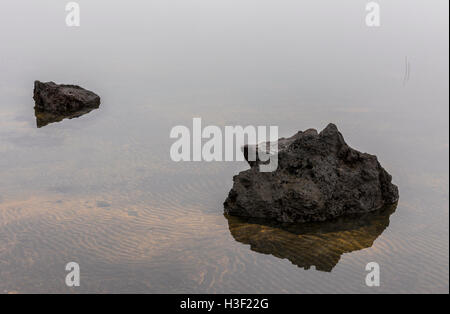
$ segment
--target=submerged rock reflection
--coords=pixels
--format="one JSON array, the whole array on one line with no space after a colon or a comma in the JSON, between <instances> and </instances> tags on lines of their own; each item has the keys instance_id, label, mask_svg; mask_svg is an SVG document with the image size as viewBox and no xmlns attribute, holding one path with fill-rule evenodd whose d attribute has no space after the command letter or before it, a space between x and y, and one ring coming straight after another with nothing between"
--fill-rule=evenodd
<instances>
[{"instance_id":1,"label":"submerged rock reflection","mask_svg":"<svg viewBox=\"0 0 450 314\"><path fill-rule=\"evenodd\" d=\"M256 219L227 216L230 232L236 241L250 245L251 250L259 253L270 254L279 258L287 259L300 268L309 269L313 266L320 271L330 272L338 263L342 254L360 250L371 247L375 241L389 225L390 217L395 211L396 205L383 210L358 216L341 218L333 221L318 223L290 224L274 223Z\"/></svg>"},{"instance_id":2,"label":"submerged rock reflection","mask_svg":"<svg viewBox=\"0 0 450 314\"><path fill-rule=\"evenodd\" d=\"M88 108L78 111L65 114L58 114L41 111L40 110L35 108L35 112L36 122L37 128L41 128L46 126L52 123L60 122L65 119L71 119L78 118L89 113L94 110L96 110L100 107L95 107L97 108Z\"/></svg>"}]
</instances>

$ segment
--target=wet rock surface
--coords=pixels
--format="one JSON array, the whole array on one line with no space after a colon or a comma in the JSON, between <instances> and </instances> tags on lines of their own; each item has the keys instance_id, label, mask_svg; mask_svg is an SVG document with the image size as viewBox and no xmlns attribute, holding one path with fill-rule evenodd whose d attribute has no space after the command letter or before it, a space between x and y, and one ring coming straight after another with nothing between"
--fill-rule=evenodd
<instances>
[{"instance_id":1,"label":"wet rock surface","mask_svg":"<svg viewBox=\"0 0 450 314\"><path fill-rule=\"evenodd\" d=\"M226 214L245 217L266 218L281 222L300 222L323 221L347 215L369 213L396 203L399 197L398 188L392 182L392 177L379 163L376 156L354 150L347 145L342 135L334 124L330 124L320 133L313 129L298 133L287 139L283 138L278 141L278 168L272 172L259 172L259 165L263 161L249 161L250 169L242 172L233 178L234 184L224 204ZM249 147L245 147L244 151L247 159Z\"/></svg>"},{"instance_id":2,"label":"wet rock surface","mask_svg":"<svg viewBox=\"0 0 450 314\"><path fill-rule=\"evenodd\" d=\"M86 114L93 110L98 109L100 105L100 97L94 93L79 86L73 85L59 85L52 82L44 83L36 80L34 87L35 113L38 127L42 127L50 123L57 122L67 118L76 118Z\"/></svg>"},{"instance_id":3,"label":"wet rock surface","mask_svg":"<svg viewBox=\"0 0 450 314\"><path fill-rule=\"evenodd\" d=\"M394 205L371 213L342 217L327 222L300 223L294 224L273 222L261 219L227 216L230 233L236 241L250 246L250 250L263 254L268 254L283 259L288 259L292 264L307 270L314 267L317 271L331 272L338 263L343 254L370 248L376 240L389 225L391 215L395 212L396 206Z\"/></svg>"}]
</instances>

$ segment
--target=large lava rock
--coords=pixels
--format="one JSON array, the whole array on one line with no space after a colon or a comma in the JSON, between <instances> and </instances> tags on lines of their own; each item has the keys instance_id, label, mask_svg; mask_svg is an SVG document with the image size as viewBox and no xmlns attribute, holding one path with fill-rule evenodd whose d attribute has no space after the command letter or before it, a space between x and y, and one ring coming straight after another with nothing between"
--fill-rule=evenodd
<instances>
[{"instance_id":1,"label":"large lava rock","mask_svg":"<svg viewBox=\"0 0 450 314\"><path fill-rule=\"evenodd\" d=\"M379 163L376 156L356 151L347 145L342 135L334 124L330 124L320 133L313 129L298 133L292 137L287 139L283 138L278 141L278 168L272 172L259 172L260 159L249 161L251 168L234 177L234 184L224 205L226 214L245 217L268 218L283 222L294 222L323 221L346 215L366 213L375 211L396 203L399 197L397 186L391 183L392 178ZM245 147L244 151L247 159L249 147Z\"/></svg>"},{"instance_id":2,"label":"large lava rock","mask_svg":"<svg viewBox=\"0 0 450 314\"><path fill-rule=\"evenodd\" d=\"M35 109L40 112L56 114L70 114L85 111L88 109L97 109L100 105L100 97L92 92L75 85L59 85L52 82L43 83L39 81L35 81L34 88Z\"/></svg>"}]
</instances>

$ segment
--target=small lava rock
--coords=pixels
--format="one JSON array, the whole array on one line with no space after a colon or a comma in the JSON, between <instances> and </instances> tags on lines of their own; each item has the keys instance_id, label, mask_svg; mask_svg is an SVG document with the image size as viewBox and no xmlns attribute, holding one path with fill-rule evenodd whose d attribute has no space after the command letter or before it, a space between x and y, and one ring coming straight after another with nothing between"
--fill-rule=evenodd
<instances>
[{"instance_id":1,"label":"small lava rock","mask_svg":"<svg viewBox=\"0 0 450 314\"><path fill-rule=\"evenodd\" d=\"M43 83L39 81L35 81L34 86L34 91L35 109L42 112L57 114L65 114L79 112L88 109L98 108L100 105L100 97L94 93L75 85L59 85L52 82Z\"/></svg>"}]
</instances>

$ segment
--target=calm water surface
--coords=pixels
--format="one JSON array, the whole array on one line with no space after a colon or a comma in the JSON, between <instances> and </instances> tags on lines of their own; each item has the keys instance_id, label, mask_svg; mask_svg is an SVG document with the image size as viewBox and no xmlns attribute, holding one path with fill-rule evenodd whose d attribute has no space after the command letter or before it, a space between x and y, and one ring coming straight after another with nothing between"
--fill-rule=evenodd
<instances>
[{"instance_id":1,"label":"calm water surface","mask_svg":"<svg viewBox=\"0 0 450 314\"><path fill-rule=\"evenodd\" d=\"M364 5L359 1L236 1L81 1L82 27L73 30L65 26L64 4L55 0L31 1L13 0L0 3L0 293L50 292L273 293L357 292L366 293L449 292L449 240L448 1L410 1L382 2L382 27L373 30L364 25ZM222 204L232 185L232 176L248 167L243 163L173 163L169 156L171 128L177 125L191 126L193 117L201 117L206 125L279 125L281 137L309 128L323 129L329 121L337 124L350 146L377 155L400 189L400 201L397 208L356 219L343 219L331 223L296 226L283 226L224 216ZM37 128L32 99L33 80L79 84L102 95L102 107L82 117ZM81 287L74 290L65 287L65 263L77 261L81 268ZM365 264L375 261L381 266L381 288L365 287Z\"/></svg>"}]
</instances>

